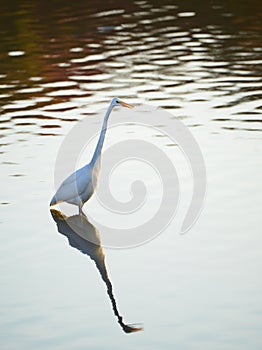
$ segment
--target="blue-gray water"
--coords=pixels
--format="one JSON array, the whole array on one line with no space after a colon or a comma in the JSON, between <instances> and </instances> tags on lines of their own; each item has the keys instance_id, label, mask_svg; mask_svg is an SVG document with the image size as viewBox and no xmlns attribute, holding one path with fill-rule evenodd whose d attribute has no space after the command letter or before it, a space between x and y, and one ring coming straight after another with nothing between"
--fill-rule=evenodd
<instances>
[{"instance_id":1,"label":"blue-gray water","mask_svg":"<svg viewBox=\"0 0 262 350\"><path fill-rule=\"evenodd\" d=\"M66 350L77 349L228 349L232 350L261 349L262 304L261 299L262 286L260 278L262 266L261 209L262 122L261 115L261 1L177 1L131 1L94 2L76 0L70 1L0 1L0 95L1 219L1 288L0 345L3 350L34 349ZM204 209L194 227L184 237L178 234L178 224L175 219L162 235L147 244L134 249L116 250L104 249L105 262L119 312L126 324L143 323L144 331L126 335L119 326L103 280L93 260L74 246L60 233L49 211L49 201L54 192L53 175L57 151L67 132L84 117L95 118L115 95L133 104L145 103L163 107L187 125L201 147L207 167L207 195ZM184 188L181 200L182 215L190 196L190 175L180 171ZM106 142L117 142L119 135L110 132ZM117 181L120 189L125 185L120 173ZM182 160L178 156L177 167L183 170ZM179 150L166 144L167 152Z\"/></svg>"}]
</instances>

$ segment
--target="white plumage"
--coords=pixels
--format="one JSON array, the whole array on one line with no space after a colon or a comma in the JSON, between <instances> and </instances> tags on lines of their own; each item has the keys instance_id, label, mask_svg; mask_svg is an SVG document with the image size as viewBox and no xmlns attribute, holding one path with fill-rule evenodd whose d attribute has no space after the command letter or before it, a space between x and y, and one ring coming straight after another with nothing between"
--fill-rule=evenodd
<instances>
[{"instance_id":1,"label":"white plumage","mask_svg":"<svg viewBox=\"0 0 262 350\"><path fill-rule=\"evenodd\" d=\"M88 201L94 192L97 186L97 183L100 170L101 160L101 153L106 132L107 128L107 122L110 114L112 110L115 106L120 105L130 108L134 107L122 101L115 97L111 102L109 106L105 115L100 135L94 154L90 163L79 169L66 178L62 183L55 194L50 203L50 207L60 202L65 202L79 206L79 210L81 210L85 202Z\"/></svg>"}]
</instances>

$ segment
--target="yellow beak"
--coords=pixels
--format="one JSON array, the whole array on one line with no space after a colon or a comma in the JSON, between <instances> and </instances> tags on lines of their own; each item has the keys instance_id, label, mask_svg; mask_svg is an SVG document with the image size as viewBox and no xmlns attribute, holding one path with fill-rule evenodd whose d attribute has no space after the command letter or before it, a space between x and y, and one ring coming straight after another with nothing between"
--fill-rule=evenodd
<instances>
[{"instance_id":1,"label":"yellow beak","mask_svg":"<svg viewBox=\"0 0 262 350\"><path fill-rule=\"evenodd\" d=\"M123 101L119 100L120 104L125 107L130 108L134 108L134 106Z\"/></svg>"}]
</instances>

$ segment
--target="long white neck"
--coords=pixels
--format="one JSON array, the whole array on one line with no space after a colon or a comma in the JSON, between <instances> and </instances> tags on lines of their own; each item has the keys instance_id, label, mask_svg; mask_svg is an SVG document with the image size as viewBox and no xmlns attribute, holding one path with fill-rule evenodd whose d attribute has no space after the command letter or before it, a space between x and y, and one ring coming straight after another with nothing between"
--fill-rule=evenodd
<instances>
[{"instance_id":1,"label":"long white neck","mask_svg":"<svg viewBox=\"0 0 262 350\"><path fill-rule=\"evenodd\" d=\"M103 123L99 138L98 142L95 149L94 154L90 163L90 164L94 165L100 157L104 141L105 136L107 129L107 125L108 119L112 110L114 106L115 105L111 103L106 112Z\"/></svg>"}]
</instances>

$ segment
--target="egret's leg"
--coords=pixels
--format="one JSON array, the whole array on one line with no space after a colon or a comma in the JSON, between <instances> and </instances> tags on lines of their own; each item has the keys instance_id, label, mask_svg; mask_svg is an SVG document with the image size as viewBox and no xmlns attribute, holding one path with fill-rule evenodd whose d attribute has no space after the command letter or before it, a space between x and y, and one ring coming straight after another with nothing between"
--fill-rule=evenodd
<instances>
[{"instance_id":1,"label":"egret's leg","mask_svg":"<svg viewBox=\"0 0 262 350\"><path fill-rule=\"evenodd\" d=\"M79 206L79 215L84 214L82 209L84 204L85 203L81 203Z\"/></svg>"}]
</instances>

